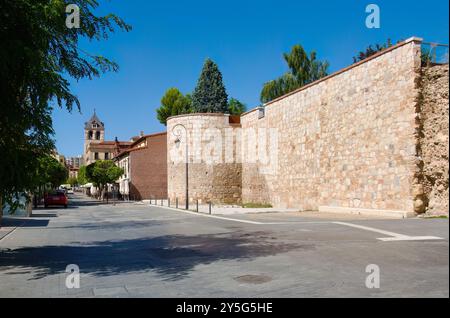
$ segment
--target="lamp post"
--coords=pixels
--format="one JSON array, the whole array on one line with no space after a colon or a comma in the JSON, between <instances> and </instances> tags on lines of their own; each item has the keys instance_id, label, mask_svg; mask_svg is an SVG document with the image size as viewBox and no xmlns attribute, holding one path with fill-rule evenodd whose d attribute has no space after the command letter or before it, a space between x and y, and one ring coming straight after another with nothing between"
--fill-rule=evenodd
<instances>
[{"instance_id":1,"label":"lamp post","mask_svg":"<svg viewBox=\"0 0 450 318\"><path fill-rule=\"evenodd\" d=\"M176 137L175 144L178 149L180 147L182 135L181 128L183 128L185 132L185 163L186 183L185 204L186 210L189 210L189 192L188 179L189 173L188 174L189 153L188 142L187 133L188 135L187 128L182 124L178 124L173 127L172 132L175 137Z\"/></svg>"}]
</instances>

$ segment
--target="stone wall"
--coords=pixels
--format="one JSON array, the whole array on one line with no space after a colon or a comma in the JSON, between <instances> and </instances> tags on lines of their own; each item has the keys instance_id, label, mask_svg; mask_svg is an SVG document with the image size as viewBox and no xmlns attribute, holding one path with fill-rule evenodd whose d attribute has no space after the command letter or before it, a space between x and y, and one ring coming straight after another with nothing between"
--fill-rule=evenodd
<instances>
[{"instance_id":1,"label":"stone wall","mask_svg":"<svg viewBox=\"0 0 450 318\"><path fill-rule=\"evenodd\" d=\"M449 65L441 65L423 69L422 82L422 93L421 118L422 124L421 147L423 162L423 184L424 196L427 207L427 213L434 215L440 215L444 214L448 215L449 211L448 201L449 201L449 160L448 156L449 152L449 96L448 92L449 78Z\"/></svg>"},{"instance_id":2,"label":"stone wall","mask_svg":"<svg viewBox=\"0 0 450 318\"><path fill-rule=\"evenodd\" d=\"M241 125L230 124L227 116L220 114L193 114L174 117L168 120L168 192L171 199L185 197L185 164L175 157L183 157L184 144L176 148L172 129L179 123L188 128L189 149L201 149L200 154L193 150L189 154L189 182L190 198L217 203L258 203L303 210L329 210L336 209L357 210L366 209L405 214L423 213L429 205L431 211L449 210L443 203L448 197L448 167L445 163L448 150L448 123L442 115L448 114L448 97L445 93L445 68L426 70L423 84L421 80L421 39L411 38L358 63L268 103L264 108L258 108L241 115ZM214 157L214 150L207 145L220 142L220 154L225 156L230 147L237 160L233 162L206 162L205 157ZM213 129L216 133L205 133L205 129ZM436 80L441 84L428 84Z\"/></svg>"},{"instance_id":3,"label":"stone wall","mask_svg":"<svg viewBox=\"0 0 450 318\"><path fill-rule=\"evenodd\" d=\"M237 137L236 132L240 129L240 124L230 124L229 116L221 114L194 114L190 115L183 115L170 118L167 123L168 139L168 195L173 203L177 197L180 204L185 201L186 179L185 151L186 141L186 132L183 127L186 127L189 147L189 199L193 202L198 199L200 203L210 202L230 204L241 202L242 165L239 160L233 160L239 155L236 150ZM177 138L174 134L180 134L180 143L176 143Z\"/></svg>"},{"instance_id":4,"label":"stone wall","mask_svg":"<svg viewBox=\"0 0 450 318\"><path fill-rule=\"evenodd\" d=\"M272 128L278 130L278 171L274 174L261 173L262 166L258 163L249 165L243 164L242 196L244 202L270 203L277 207L299 208L305 210L317 210L320 206L409 211L414 210L413 184L417 167L416 130L416 108L418 93L418 80L420 72L420 44L418 40L412 39L379 54L270 103L265 108L265 115L262 119L255 110L241 117L242 129Z\"/></svg>"}]
</instances>

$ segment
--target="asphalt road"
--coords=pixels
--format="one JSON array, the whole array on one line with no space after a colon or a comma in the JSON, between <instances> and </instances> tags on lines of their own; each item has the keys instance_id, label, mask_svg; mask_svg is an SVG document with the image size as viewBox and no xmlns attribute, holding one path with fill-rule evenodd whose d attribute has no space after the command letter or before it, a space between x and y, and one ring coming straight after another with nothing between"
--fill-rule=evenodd
<instances>
[{"instance_id":1,"label":"asphalt road","mask_svg":"<svg viewBox=\"0 0 450 318\"><path fill-rule=\"evenodd\" d=\"M446 219L372 220L328 219L292 213L247 215L228 217L214 217L135 204L104 205L76 195L68 209L56 208L36 211L32 219L6 219L5 226L21 225L0 240L0 297L281 297L449 297L449 225ZM80 288L68 289L66 267L70 264L78 265L80 272ZM366 277L377 272L365 272L369 264L377 265L380 275L380 288L366 288Z\"/></svg>"}]
</instances>

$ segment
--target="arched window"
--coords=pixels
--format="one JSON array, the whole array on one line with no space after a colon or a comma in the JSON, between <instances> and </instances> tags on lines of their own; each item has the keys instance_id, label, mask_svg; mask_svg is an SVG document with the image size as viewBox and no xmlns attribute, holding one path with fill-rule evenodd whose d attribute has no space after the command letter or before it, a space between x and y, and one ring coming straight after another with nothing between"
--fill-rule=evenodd
<instances>
[{"instance_id":1,"label":"arched window","mask_svg":"<svg viewBox=\"0 0 450 318\"><path fill-rule=\"evenodd\" d=\"M93 132L91 131L89 131L88 135L88 139L91 140L92 140L93 136Z\"/></svg>"},{"instance_id":2,"label":"arched window","mask_svg":"<svg viewBox=\"0 0 450 318\"><path fill-rule=\"evenodd\" d=\"M100 140L100 133L98 130L96 133L96 140Z\"/></svg>"}]
</instances>

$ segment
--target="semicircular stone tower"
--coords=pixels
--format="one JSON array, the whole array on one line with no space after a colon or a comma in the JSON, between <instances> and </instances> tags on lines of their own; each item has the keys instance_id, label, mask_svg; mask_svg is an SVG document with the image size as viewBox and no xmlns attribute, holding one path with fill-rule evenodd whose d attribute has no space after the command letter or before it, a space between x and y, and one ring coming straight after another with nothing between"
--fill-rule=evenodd
<instances>
[{"instance_id":1,"label":"semicircular stone tower","mask_svg":"<svg viewBox=\"0 0 450 318\"><path fill-rule=\"evenodd\" d=\"M238 204L242 202L241 196L242 192L242 166L240 158L240 149L239 145L240 131L239 117L222 114L205 114L201 113L176 116L169 118L167 122L168 162L168 196L173 203L177 198L181 205L186 200L186 185L188 186L190 202L206 203L211 202L215 204ZM189 173L186 179L186 167ZM186 157L186 147L188 155Z\"/></svg>"}]
</instances>

